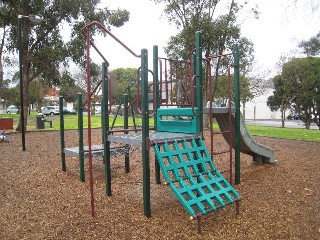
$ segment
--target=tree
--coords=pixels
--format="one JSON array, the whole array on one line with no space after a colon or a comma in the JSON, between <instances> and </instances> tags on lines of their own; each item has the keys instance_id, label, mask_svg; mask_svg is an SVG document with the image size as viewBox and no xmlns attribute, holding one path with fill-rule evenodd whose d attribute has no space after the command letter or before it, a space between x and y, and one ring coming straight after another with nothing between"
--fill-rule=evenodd
<instances>
[{"instance_id":1,"label":"tree","mask_svg":"<svg viewBox=\"0 0 320 240\"><path fill-rule=\"evenodd\" d=\"M282 75L286 81L290 83L292 87L292 92L291 94L292 98L291 103L295 113L296 113L305 124L306 128L309 129L313 119L318 119L320 114L318 110L319 108L320 71L320 58L310 57L305 58L296 58L285 64L283 68Z\"/></svg>"},{"instance_id":2,"label":"tree","mask_svg":"<svg viewBox=\"0 0 320 240\"><path fill-rule=\"evenodd\" d=\"M25 16L41 14L44 20L38 25L32 26L30 21L26 19L23 20L22 38L23 66L23 92L24 98L22 101L25 109L29 104L28 93L29 83L33 80L40 77L52 83L57 83L59 79L59 69L61 65L67 65L70 60L80 63L84 61L84 52L85 40L82 35L80 29L87 23L93 21L98 21L109 27L110 25L119 27L129 19L129 13L125 10L111 10L106 8L102 9L98 7L100 0L86 1L88 0L66 0L62 1L44 0L22 0L18 1L4 0L2 1L9 10L7 14L0 10L0 20L4 17L9 20L8 25L10 28L8 36L12 41L7 41L5 47L11 51L17 51L18 42L17 19L17 15L25 15ZM71 34L68 40L63 36L65 28L70 28ZM99 31L95 28L92 37ZM21 122L17 129L21 130ZM26 114L25 119L28 119Z\"/></svg>"},{"instance_id":3,"label":"tree","mask_svg":"<svg viewBox=\"0 0 320 240\"><path fill-rule=\"evenodd\" d=\"M281 114L282 128L286 127L285 126L285 116L286 110L290 107L291 93L292 89L291 88L290 82L286 81L285 80L282 75L277 75L272 79L274 86L275 90L273 91L273 95L269 96L267 100L267 105L270 109L272 111L276 111L280 109Z\"/></svg>"},{"instance_id":4,"label":"tree","mask_svg":"<svg viewBox=\"0 0 320 240\"><path fill-rule=\"evenodd\" d=\"M67 73L66 72L62 74L61 78L61 82L60 95L63 96L65 101L68 102L73 102L77 101L78 97L78 93L82 93L83 95L87 92L85 90L78 85L77 85L75 80ZM84 98L86 97L84 96L83 96Z\"/></svg>"},{"instance_id":5,"label":"tree","mask_svg":"<svg viewBox=\"0 0 320 240\"><path fill-rule=\"evenodd\" d=\"M118 104L119 104L123 95L128 87L130 87L130 91L131 93L129 97L129 101L133 101L136 95L137 77L138 79L137 73L137 69L133 68L119 68L112 70L110 73L111 82L112 96L113 103Z\"/></svg>"},{"instance_id":6,"label":"tree","mask_svg":"<svg viewBox=\"0 0 320 240\"><path fill-rule=\"evenodd\" d=\"M85 92L80 86L73 84L69 84L71 85L63 85L61 89L60 90L60 95L63 96L66 102L73 103L77 101L78 99L78 93L82 93L84 97Z\"/></svg>"},{"instance_id":7,"label":"tree","mask_svg":"<svg viewBox=\"0 0 320 240\"><path fill-rule=\"evenodd\" d=\"M177 26L177 29L181 31L175 36L172 36L166 49L168 55L177 59L189 59L190 54L193 50L194 46L194 32L201 30L203 31L203 49L207 54L211 54L214 52L217 54L221 53L230 46L226 44L233 41L235 35L238 40L239 28L235 25L236 15L240 8L244 7L239 5L233 0L218 1L214 0L192 1L194 0L154 0L155 3L165 3L166 5L164 12L167 17L169 22ZM218 16L215 12L217 8L222 13ZM256 9L253 9L253 13L257 14Z\"/></svg>"},{"instance_id":8,"label":"tree","mask_svg":"<svg viewBox=\"0 0 320 240\"><path fill-rule=\"evenodd\" d=\"M102 85L98 85L101 79L102 70L100 66L92 62L90 65L90 86L91 92L95 90L96 88L96 90L91 97L91 104L92 102L91 110L92 114L95 114L95 104L100 101L101 101L101 89ZM87 89L87 83L86 68L81 66L82 65L78 64L79 68L73 73L73 78L69 77L70 83L72 82L73 85L77 86L78 92L82 92L84 101L87 99L87 96L83 95L88 93L86 89ZM70 94L74 94L74 98L76 98L77 94L73 91L71 91ZM65 72L64 76L65 75L64 79L65 79L69 78ZM69 83L68 82L66 88L68 88ZM68 91L68 89L65 90ZM64 85L63 83L62 86Z\"/></svg>"},{"instance_id":9,"label":"tree","mask_svg":"<svg viewBox=\"0 0 320 240\"><path fill-rule=\"evenodd\" d=\"M46 93L48 89L48 86L45 85L41 79L36 79L29 83L29 97L30 103L36 103L37 108L37 112L41 112L40 106L41 107L42 105L44 100L44 96Z\"/></svg>"},{"instance_id":10,"label":"tree","mask_svg":"<svg viewBox=\"0 0 320 240\"><path fill-rule=\"evenodd\" d=\"M289 7L293 4L295 8L301 11L301 8L303 8L311 12L308 13L307 12L308 16L310 13L312 14L316 12L319 8L320 4L320 1L318 0L287 0L288 2L288 7ZM301 4L303 5L298 5Z\"/></svg>"},{"instance_id":11,"label":"tree","mask_svg":"<svg viewBox=\"0 0 320 240\"><path fill-rule=\"evenodd\" d=\"M275 77L274 79L275 90L273 96L269 97L268 102L268 106L272 109L277 109L278 106L282 112L291 107L295 114L297 114L304 123L307 129L309 130L312 120L316 122L319 127L319 108L320 100L319 96L320 82L320 58L310 57L306 58L295 58L283 65L282 71L281 75ZM284 114L282 114L282 119L284 122Z\"/></svg>"},{"instance_id":12,"label":"tree","mask_svg":"<svg viewBox=\"0 0 320 240\"><path fill-rule=\"evenodd\" d=\"M19 85L11 88L9 88L10 80L4 80L3 83L3 85L1 93L1 98L4 99L5 103L6 106L13 105L19 106L20 99L19 90Z\"/></svg>"},{"instance_id":13,"label":"tree","mask_svg":"<svg viewBox=\"0 0 320 240\"><path fill-rule=\"evenodd\" d=\"M5 48L6 39L10 28L8 18L10 9L8 8L6 3L2 2L0 2L0 17L1 15L0 22L0 26L2 35L0 41L0 97L1 95L1 90L3 86L4 76L4 72L3 68L4 62L3 60Z\"/></svg>"},{"instance_id":14,"label":"tree","mask_svg":"<svg viewBox=\"0 0 320 240\"><path fill-rule=\"evenodd\" d=\"M305 41L301 41L299 45L298 46L303 49L303 53L307 55L308 56L319 56L320 54L320 32L315 36L310 38L309 40ZM319 117L320 109L320 78L318 77L316 85L317 85L314 90L316 94L315 95L313 99L315 103L315 105L313 109L313 120L317 125L320 130L320 121Z\"/></svg>"},{"instance_id":15,"label":"tree","mask_svg":"<svg viewBox=\"0 0 320 240\"><path fill-rule=\"evenodd\" d=\"M73 71L72 76L71 78L71 76L68 78L70 82L72 82L79 86L80 86L81 89L86 90L87 88L87 80L86 69L85 65L82 65L78 64L76 69ZM92 91L94 89L101 79L102 70L100 66L93 62L91 63L90 64L90 82L91 86L90 87ZM67 76L66 76L68 73L66 69L64 72L64 79L67 80Z\"/></svg>"},{"instance_id":16,"label":"tree","mask_svg":"<svg viewBox=\"0 0 320 240\"><path fill-rule=\"evenodd\" d=\"M315 56L320 55L320 32L315 36L310 38L309 40L305 41L305 40L300 42L298 46L303 49L303 53L307 55L308 56Z\"/></svg>"},{"instance_id":17,"label":"tree","mask_svg":"<svg viewBox=\"0 0 320 240\"><path fill-rule=\"evenodd\" d=\"M320 31L316 36L312 37L307 41L301 41L298 46L303 49L303 53L307 55L308 56L315 56L320 55Z\"/></svg>"},{"instance_id":18,"label":"tree","mask_svg":"<svg viewBox=\"0 0 320 240\"><path fill-rule=\"evenodd\" d=\"M247 75L253 63L253 44L249 39L241 37L239 25L237 23L237 16L240 9L244 8L247 2L243 5L238 4L235 0L226 0L222 1L210 0L197 1L189 0L154 0L155 3L165 3L166 6L164 11L167 17L169 22L175 24L179 31L177 35L171 37L165 50L166 54L174 59L188 60L194 48L194 33L202 29L202 48L205 56L219 55L227 51L231 51L235 43L239 44L240 59L242 72L244 79L249 79ZM226 73L228 61L223 62L222 58L218 58L214 64L216 65L214 76L215 80L215 84L218 84L218 79ZM208 101L209 90L208 86L211 79L205 79L203 90L204 102ZM258 13L256 9L252 8L253 14L257 17ZM219 9L220 15L215 12ZM213 87L216 89L217 85Z\"/></svg>"}]
</instances>

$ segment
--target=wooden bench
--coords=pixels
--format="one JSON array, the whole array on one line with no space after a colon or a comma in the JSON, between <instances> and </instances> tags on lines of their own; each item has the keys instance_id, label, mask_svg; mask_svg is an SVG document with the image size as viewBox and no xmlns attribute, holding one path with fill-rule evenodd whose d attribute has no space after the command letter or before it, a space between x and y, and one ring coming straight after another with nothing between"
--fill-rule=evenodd
<instances>
[{"instance_id":1,"label":"wooden bench","mask_svg":"<svg viewBox=\"0 0 320 240\"><path fill-rule=\"evenodd\" d=\"M48 122L50 124L50 128L52 128L52 120L48 120L44 119L44 122Z\"/></svg>"}]
</instances>

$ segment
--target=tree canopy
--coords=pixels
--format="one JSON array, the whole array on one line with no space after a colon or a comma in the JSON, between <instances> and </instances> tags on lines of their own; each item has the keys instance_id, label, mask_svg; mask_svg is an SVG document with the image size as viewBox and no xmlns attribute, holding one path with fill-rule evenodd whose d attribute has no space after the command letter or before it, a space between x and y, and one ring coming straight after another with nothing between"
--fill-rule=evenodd
<instances>
[{"instance_id":1,"label":"tree canopy","mask_svg":"<svg viewBox=\"0 0 320 240\"><path fill-rule=\"evenodd\" d=\"M138 74L137 69L133 68L119 68L112 70L110 73L111 82L112 86L111 87L112 91L111 96L112 94L112 100L114 104L119 104L121 101L122 96L125 92L128 87L130 87L130 91L131 93L129 96L129 101L133 101L135 99L132 99L136 96L137 74Z\"/></svg>"},{"instance_id":2,"label":"tree canopy","mask_svg":"<svg viewBox=\"0 0 320 240\"><path fill-rule=\"evenodd\" d=\"M251 43L248 39L242 40L240 34L240 28L238 23L237 25L237 15L240 9L245 6L239 4L234 0L226 0L222 1L210 0L197 1L189 0L154 0L155 3L165 3L166 5L164 12L166 15L170 23L175 24L179 31L177 35L170 38L166 51L168 55L176 59L189 59L190 55L194 48L194 33L197 31L203 31L203 37L202 41L203 45L203 49L206 55L216 54L220 54L227 50L231 50L233 45L242 41L244 47ZM256 17L258 15L258 11L254 8L251 10ZM215 13L220 10L219 14Z\"/></svg>"},{"instance_id":3,"label":"tree canopy","mask_svg":"<svg viewBox=\"0 0 320 240\"><path fill-rule=\"evenodd\" d=\"M282 75L277 75L272 79L274 86L275 90L273 91L273 95L269 96L267 100L267 105L270 109L272 111L276 111L280 109L281 114L282 126L283 127L285 127L285 116L286 110L290 108L291 89L290 82L286 81L285 80Z\"/></svg>"},{"instance_id":4,"label":"tree canopy","mask_svg":"<svg viewBox=\"0 0 320 240\"><path fill-rule=\"evenodd\" d=\"M320 31L319 33L312 37L308 40L304 40L299 43L299 47L303 49L303 53L307 55L308 56L315 56L320 55Z\"/></svg>"},{"instance_id":5,"label":"tree canopy","mask_svg":"<svg viewBox=\"0 0 320 240\"><path fill-rule=\"evenodd\" d=\"M248 39L241 36L240 26L237 22L237 18L241 9L245 8L248 3L246 2L242 5L234 0L225 0L221 1L211 0L196 1L190 0L154 0L155 3L165 3L165 8L164 12L167 17L169 22L177 26L178 31L177 35L170 37L167 47L165 49L166 54L174 59L183 60L189 59L194 49L194 35L196 31L202 31L202 48L205 56L209 56L220 55L233 49L234 44L238 44L239 46L242 79L250 80L248 74L254 62L254 52L253 43ZM214 63L216 66L216 71L213 76L217 81L226 72L220 69L227 69L228 60L224 62L220 58ZM258 12L255 7L250 10L256 18L258 16ZM208 86L208 79L204 82L204 86ZM249 89L249 85L243 84L248 88L246 92L248 93ZM204 97L208 96L208 92L204 92ZM204 91L208 91L207 87L203 87ZM249 99L246 96L242 99ZM219 86L215 84L215 89ZM251 94L246 94L247 96L251 96Z\"/></svg>"},{"instance_id":6,"label":"tree canopy","mask_svg":"<svg viewBox=\"0 0 320 240\"><path fill-rule=\"evenodd\" d=\"M2 0L0 7L0 11L1 27L6 26L6 39L4 48L11 53L18 52L18 15L28 16L33 15L41 15L43 21L37 25L32 25L28 18L23 18L22 25L22 47L23 59L22 63L23 69L24 96L23 103L27 107L28 99L28 87L30 82L35 78L50 82L52 84L59 84L60 78L60 74L59 70L62 65L67 65L71 60L77 63L84 63L85 59L84 54L85 41L81 34L81 28L91 21L98 21L109 27L112 25L118 27L124 24L129 18L129 11L119 9L113 10L100 7L100 0L94 0L90 1L84 0L22 0L18 1L6 0ZM92 37L99 31L96 28L92 35Z\"/></svg>"},{"instance_id":7,"label":"tree canopy","mask_svg":"<svg viewBox=\"0 0 320 240\"><path fill-rule=\"evenodd\" d=\"M268 104L271 109L276 109L278 106L284 109L289 105L292 109L294 113L296 113L305 124L306 128L310 128L311 122L314 121L320 129L320 125L319 123L320 107L320 58L312 57L308 57L304 58L295 58L283 65L282 71L280 76L276 76L274 79L275 90L273 96L269 97Z\"/></svg>"}]
</instances>

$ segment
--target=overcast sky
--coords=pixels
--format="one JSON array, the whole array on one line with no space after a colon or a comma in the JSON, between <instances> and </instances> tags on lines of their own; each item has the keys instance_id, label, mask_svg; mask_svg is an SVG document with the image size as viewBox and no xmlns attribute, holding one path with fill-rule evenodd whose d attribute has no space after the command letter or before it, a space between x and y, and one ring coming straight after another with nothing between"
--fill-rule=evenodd
<instances>
[{"instance_id":1,"label":"overcast sky","mask_svg":"<svg viewBox=\"0 0 320 240\"><path fill-rule=\"evenodd\" d=\"M320 16L319 11L313 13L305 8L305 0L300 1L300 5L295 5L293 0L251 0L250 3L255 3L259 5L260 17L258 20L251 18L246 18L241 25L242 36L249 38L254 43L257 65L261 69L270 69L275 71L275 64L281 55L295 49L298 43L302 40L308 40L311 36L315 36L320 30L319 25ZM130 12L130 21L120 28L112 28L112 33L114 34L130 48L139 55L142 48L147 48L149 52L149 58L152 58L152 48L154 44L159 46L160 56L164 56L162 49L166 44L170 36L174 35L177 32L175 26L169 25L164 15L162 17L163 6L154 4L151 0L123 0L111 1L104 2L111 8L116 8L118 7L126 9ZM110 64L111 69L122 67L136 67L140 65L140 60L134 57L108 37L99 40L97 45L102 49ZM94 59L99 62L101 60L93 55Z\"/></svg>"}]
</instances>

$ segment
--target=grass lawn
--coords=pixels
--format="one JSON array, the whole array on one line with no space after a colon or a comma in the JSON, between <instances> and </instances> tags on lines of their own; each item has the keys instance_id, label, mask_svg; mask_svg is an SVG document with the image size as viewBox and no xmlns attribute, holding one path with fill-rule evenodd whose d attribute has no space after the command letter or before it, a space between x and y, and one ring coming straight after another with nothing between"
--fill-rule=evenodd
<instances>
[{"instance_id":1,"label":"grass lawn","mask_svg":"<svg viewBox=\"0 0 320 240\"><path fill-rule=\"evenodd\" d=\"M313 141L320 142L320 130L301 129L295 128L268 127L258 126L251 126L247 126L247 127L251 135L262 136L277 138L283 138L300 140ZM78 129L78 115L64 115L65 129ZM49 128L47 124L45 126L47 130L60 130L60 118L59 114L54 116L46 116L45 119L53 121L53 128ZM91 116L91 128L101 128L101 116L97 115L98 116ZM32 111L28 118L28 126L36 129L36 113ZM12 117L15 127L18 123L20 114L0 114L0 117ZM123 117L118 116L115 123L115 127L123 126ZM87 128L87 121L88 117L84 116L83 122L84 124L84 128ZM136 118L136 124L140 126L142 123L141 118ZM133 119L129 117L129 126L133 126ZM110 119L110 125L111 125L115 117L111 116ZM150 126L154 125L153 119L150 119ZM215 125L215 129L218 127Z\"/></svg>"},{"instance_id":2,"label":"grass lawn","mask_svg":"<svg viewBox=\"0 0 320 240\"><path fill-rule=\"evenodd\" d=\"M314 130L298 128L288 128L274 127L254 126L247 126L248 129L250 134L260 136L264 136L276 138L296 139L297 140L315 141L320 142L320 130Z\"/></svg>"}]
</instances>

